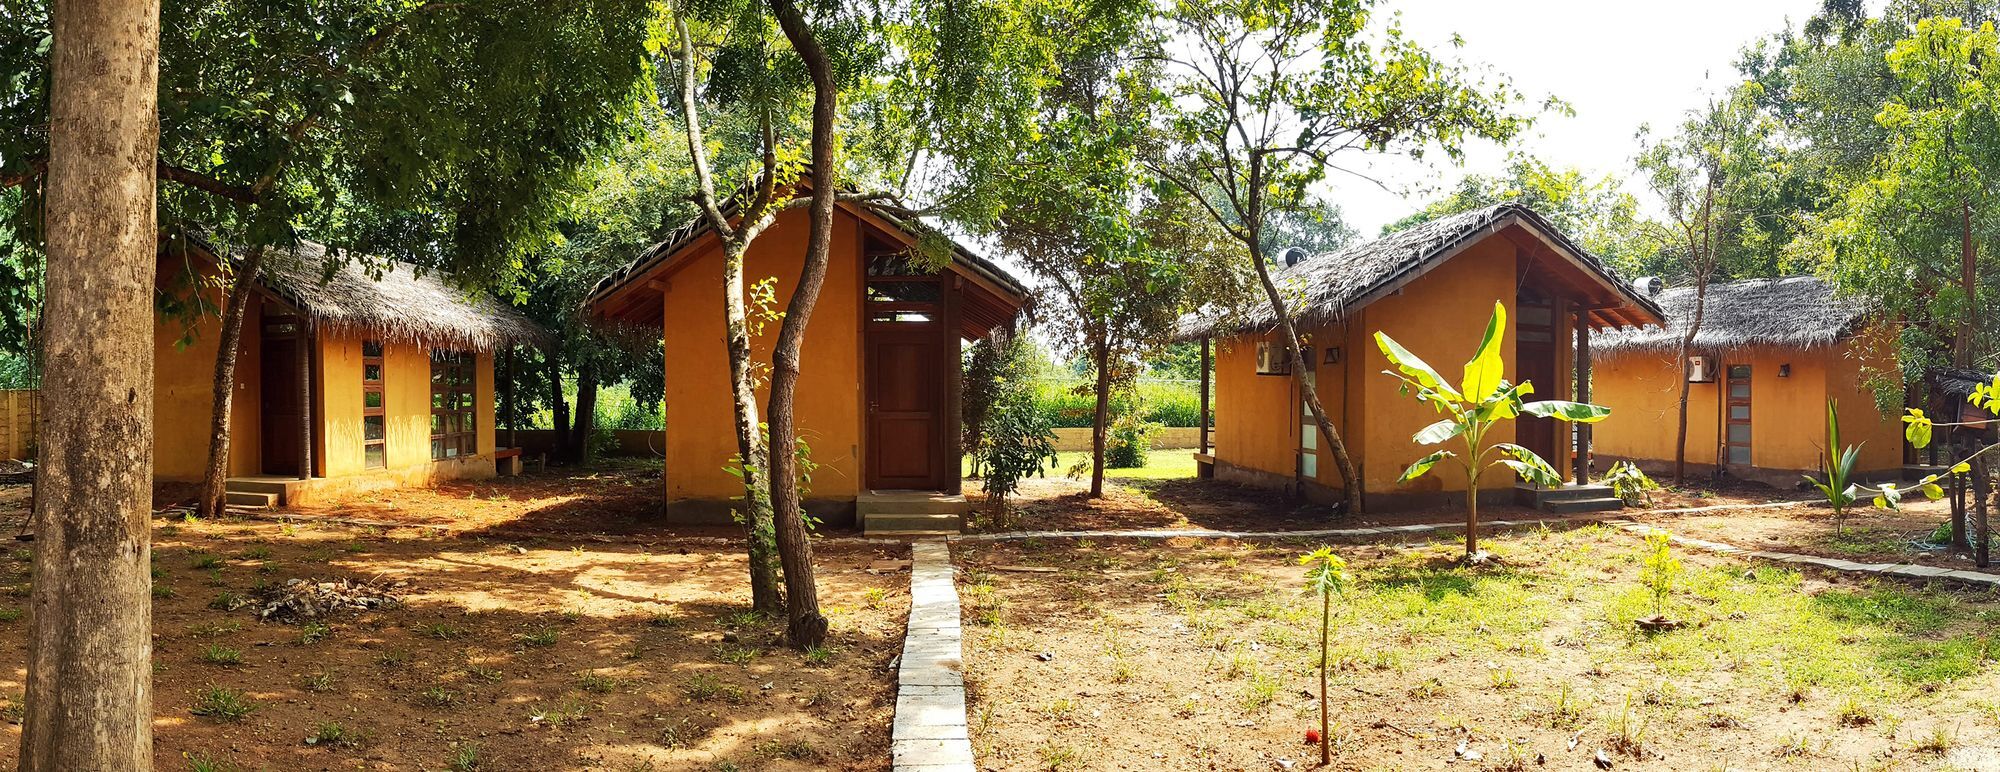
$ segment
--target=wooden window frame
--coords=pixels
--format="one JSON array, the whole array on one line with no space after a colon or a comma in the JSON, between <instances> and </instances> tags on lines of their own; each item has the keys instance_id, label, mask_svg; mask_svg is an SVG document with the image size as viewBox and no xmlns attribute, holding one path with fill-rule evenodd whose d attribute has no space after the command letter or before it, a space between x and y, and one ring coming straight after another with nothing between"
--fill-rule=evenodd
<instances>
[{"instance_id":1,"label":"wooden window frame","mask_svg":"<svg viewBox=\"0 0 2000 772\"><path fill-rule=\"evenodd\" d=\"M386 377L385 357L386 351L380 340L364 340L362 344L362 367L363 465L365 469L386 469L386 395L384 389ZM382 437L369 440L367 426L371 417L381 419ZM379 460L370 462L368 450L373 446L381 449ZM367 374L372 366L377 377L371 381ZM375 396L376 406L368 406L370 394Z\"/></svg>"},{"instance_id":2,"label":"wooden window frame","mask_svg":"<svg viewBox=\"0 0 2000 772\"><path fill-rule=\"evenodd\" d=\"M431 353L431 455L434 462L469 457L477 454L477 381L476 371L477 355L471 352L435 348Z\"/></svg>"}]
</instances>

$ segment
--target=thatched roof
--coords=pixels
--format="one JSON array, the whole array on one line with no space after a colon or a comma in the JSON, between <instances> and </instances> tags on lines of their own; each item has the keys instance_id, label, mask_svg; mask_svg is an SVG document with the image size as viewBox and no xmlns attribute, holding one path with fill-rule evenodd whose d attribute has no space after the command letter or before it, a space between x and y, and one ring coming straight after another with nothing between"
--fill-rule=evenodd
<instances>
[{"instance_id":1,"label":"thatched roof","mask_svg":"<svg viewBox=\"0 0 2000 772\"><path fill-rule=\"evenodd\" d=\"M1937 393L1962 402L1971 396L1977 386L1992 384L1993 375L1979 370L1949 367L1936 367L1928 371Z\"/></svg>"},{"instance_id":2,"label":"thatched roof","mask_svg":"<svg viewBox=\"0 0 2000 772\"><path fill-rule=\"evenodd\" d=\"M1599 260L1526 206L1504 203L1428 221L1330 254L1312 256L1292 266L1278 269L1273 278L1283 291L1301 293L1304 302L1294 302L1291 312L1305 322L1336 322L1355 309L1397 289L1455 255L1461 248L1518 225L1528 239L1546 245L1546 250L1573 265L1586 283L1618 307L1596 311L1598 323L1610 327L1647 323L1658 317L1659 310L1650 299L1635 291ZM1190 319L1183 323L1183 334L1194 337L1254 329L1271 329L1277 322L1268 304L1258 303L1243 316L1225 320L1217 316Z\"/></svg>"},{"instance_id":3,"label":"thatched roof","mask_svg":"<svg viewBox=\"0 0 2000 772\"><path fill-rule=\"evenodd\" d=\"M585 299L586 307L594 305L663 264L714 230L705 215L697 215L636 256L634 260L609 274L596 283ZM934 236L949 244L954 264L986 279L1013 295L1010 299L1018 305L1025 302L1029 294L1025 286L996 264L972 251L919 220L899 216L887 209L869 206L865 203L842 200L838 206L866 209L911 236ZM721 208L725 217L735 219L743 192L739 191L724 202ZM809 176L801 178L795 195L804 196L809 191ZM842 188L839 193L852 195L855 191Z\"/></svg>"},{"instance_id":4,"label":"thatched roof","mask_svg":"<svg viewBox=\"0 0 2000 772\"><path fill-rule=\"evenodd\" d=\"M1798 276L1710 283L1707 291L1702 324L1694 341L1694 349L1708 352L1752 347L1806 349L1834 345L1858 329L1872 311L1866 301L1839 293L1831 283L1817 277ZM1660 292L1655 298L1667 313L1668 326L1606 332L1593 337L1592 347L1599 351L1645 350L1676 351L1693 317L1695 294L1692 287L1680 287Z\"/></svg>"},{"instance_id":5,"label":"thatched roof","mask_svg":"<svg viewBox=\"0 0 2000 772\"><path fill-rule=\"evenodd\" d=\"M304 313L324 328L363 330L387 340L488 351L511 345L543 345L552 338L549 333L520 312L488 295L471 293L450 285L441 271L423 271L407 263L333 251L315 242L301 241L296 248L266 255L258 284L277 298ZM211 246L201 245L210 255L219 254Z\"/></svg>"}]
</instances>

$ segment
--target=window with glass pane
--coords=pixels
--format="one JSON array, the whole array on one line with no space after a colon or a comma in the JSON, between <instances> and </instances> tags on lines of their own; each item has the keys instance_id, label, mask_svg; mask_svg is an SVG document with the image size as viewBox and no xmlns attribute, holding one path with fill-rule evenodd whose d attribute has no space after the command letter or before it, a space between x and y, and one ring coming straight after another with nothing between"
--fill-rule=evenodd
<instances>
[{"instance_id":1,"label":"window with glass pane","mask_svg":"<svg viewBox=\"0 0 2000 772\"><path fill-rule=\"evenodd\" d=\"M386 440L384 404L384 369L383 346L379 341L364 341L362 345L362 414L364 430L364 468L384 468L386 464Z\"/></svg>"},{"instance_id":2,"label":"window with glass pane","mask_svg":"<svg viewBox=\"0 0 2000 772\"><path fill-rule=\"evenodd\" d=\"M432 392L431 447L433 460L440 460L474 454L477 450L475 407L475 371L476 355L469 352L438 350L432 352L431 383Z\"/></svg>"}]
</instances>

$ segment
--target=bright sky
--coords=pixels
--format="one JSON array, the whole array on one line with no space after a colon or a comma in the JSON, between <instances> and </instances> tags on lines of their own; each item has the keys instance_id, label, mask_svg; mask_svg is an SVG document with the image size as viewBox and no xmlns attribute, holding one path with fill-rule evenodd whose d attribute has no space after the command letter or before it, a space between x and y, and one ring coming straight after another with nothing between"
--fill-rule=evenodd
<instances>
[{"instance_id":1,"label":"bright sky","mask_svg":"<svg viewBox=\"0 0 2000 772\"><path fill-rule=\"evenodd\" d=\"M1648 122L1658 131L1673 124L1708 93L1726 87L1735 77L1734 62L1744 44L1777 31L1788 21L1800 25L1820 6L1820 0L1682 0L1672 3L1642 3L1623 0L1385 0L1378 8L1378 21L1399 10L1406 33L1435 52L1448 52L1453 32L1465 38L1459 59L1510 77L1518 89L1537 104L1550 94L1573 106L1575 117L1544 116L1530 135L1505 148L1487 142L1469 155L1462 169L1439 157L1420 164L1397 158L1370 156L1367 166L1395 192L1349 175L1337 175L1324 195L1341 205L1347 218L1365 238L1375 236L1381 226L1407 215L1469 173L1493 174L1503 170L1508 149L1529 151L1554 167L1577 166L1594 176L1611 172L1630 177L1637 129ZM1656 204L1640 183L1627 186L1650 207Z\"/></svg>"}]
</instances>

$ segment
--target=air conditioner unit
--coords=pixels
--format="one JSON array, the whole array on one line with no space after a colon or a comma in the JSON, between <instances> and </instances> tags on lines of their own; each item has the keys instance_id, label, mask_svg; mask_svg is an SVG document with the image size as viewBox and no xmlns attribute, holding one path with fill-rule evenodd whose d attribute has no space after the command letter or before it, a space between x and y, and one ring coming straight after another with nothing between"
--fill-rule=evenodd
<instances>
[{"instance_id":1,"label":"air conditioner unit","mask_svg":"<svg viewBox=\"0 0 2000 772\"><path fill-rule=\"evenodd\" d=\"M1256 352L1256 373L1260 375L1291 375L1290 363L1283 346L1270 342L1258 342Z\"/></svg>"},{"instance_id":2,"label":"air conditioner unit","mask_svg":"<svg viewBox=\"0 0 2000 772\"><path fill-rule=\"evenodd\" d=\"M1710 383L1716 380L1718 368L1713 357L1705 355L1693 355L1688 357L1687 366L1687 378L1689 382L1700 383Z\"/></svg>"}]
</instances>

